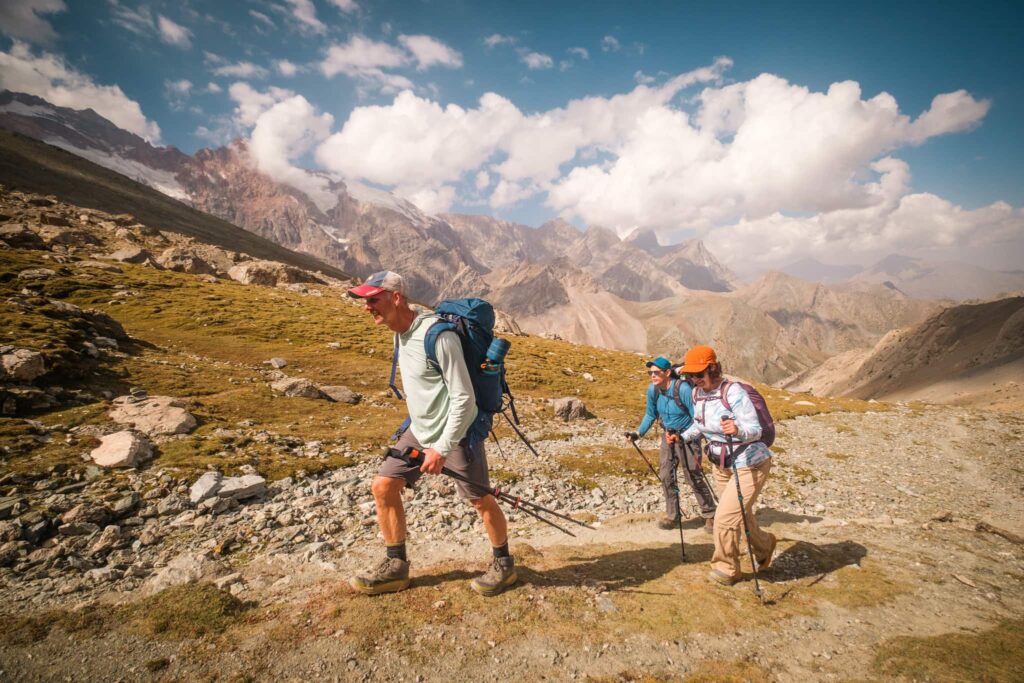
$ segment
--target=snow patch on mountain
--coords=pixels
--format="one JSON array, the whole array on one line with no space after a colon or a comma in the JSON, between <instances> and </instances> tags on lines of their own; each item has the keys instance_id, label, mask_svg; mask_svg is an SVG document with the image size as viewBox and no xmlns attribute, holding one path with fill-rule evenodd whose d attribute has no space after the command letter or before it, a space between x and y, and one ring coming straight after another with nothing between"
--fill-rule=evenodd
<instances>
[{"instance_id":1,"label":"snow patch on mountain","mask_svg":"<svg viewBox=\"0 0 1024 683\"><path fill-rule=\"evenodd\" d=\"M174 173L153 168L143 163L118 156L109 154L98 149L87 149L74 146L67 141L55 136L42 140L46 143L87 159L93 162L148 186L162 193L180 201L191 204L191 198L175 177Z\"/></svg>"}]
</instances>

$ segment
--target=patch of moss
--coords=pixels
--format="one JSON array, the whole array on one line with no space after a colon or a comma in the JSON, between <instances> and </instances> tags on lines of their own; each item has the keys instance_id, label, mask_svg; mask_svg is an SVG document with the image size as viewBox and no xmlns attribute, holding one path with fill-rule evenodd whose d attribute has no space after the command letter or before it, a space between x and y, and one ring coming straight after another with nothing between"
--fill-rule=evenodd
<instances>
[{"instance_id":1,"label":"patch of moss","mask_svg":"<svg viewBox=\"0 0 1024 683\"><path fill-rule=\"evenodd\" d=\"M771 683L774 679L769 672L752 662L741 660L704 660L698 666L683 679L683 683Z\"/></svg>"},{"instance_id":2,"label":"patch of moss","mask_svg":"<svg viewBox=\"0 0 1024 683\"><path fill-rule=\"evenodd\" d=\"M974 681L1024 681L1024 660L1020 659L1024 647L1024 619L1002 621L990 630L979 633L952 633L929 637L898 637L883 642L877 651L874 663L876 671L887 677L899 677L910 680L947 682Z\"/></svg>"},{"instance_id":3,"label":"patch of moss","mask_svg":"<svg viewBox=\"0 0 1024 683\"><path fill-rule=\"evenodd\" d=\"M222 633L230 626L238 622L249 607L238 598L207 583L197 583L171 587L124 609L124 615L129 623L149 635L172 639L187 639Z\"/></svg>"},{"instance_id":4,"label":"patch of moss","mask_svg":"<svg viewBox=\"0 0 1024 683\"><path fill-rule=\"evenodd\" d=\"M562 467L587 477L615 476L639 479L653 476L641 457L631 446L627 448L612 446L582 446L570 455L558 456L557 461ZM652 464L657 467L658 453L644 453Z\"/></svg>"},{"instance_id":5,"label":"patch of moss","mask_svg":"<svg viewBox=\"0 0 1024 683\"><path fill-rule=\"evenodd\" d=\"M825 454L827 458L840 461L844 461L850 459L852 456L848 454L837 452L829 452Z\"/></svg>"},{"instance_id":6,"label":"patch of moss","mask_svg":"<svg viewBox=\"0 0 1024 683\"><path fill-rule=\"evenodd\" d=\"M0 639L7 645L26 645L43 640L48 636L52 629L57 628L67 633L81 633L96 634L104 630L110 619L112 613L108 608L94 604L90 604L76 610L55 609L40 614L0 617L6 626L0 632Z\"/></svg>"}]
</instances>

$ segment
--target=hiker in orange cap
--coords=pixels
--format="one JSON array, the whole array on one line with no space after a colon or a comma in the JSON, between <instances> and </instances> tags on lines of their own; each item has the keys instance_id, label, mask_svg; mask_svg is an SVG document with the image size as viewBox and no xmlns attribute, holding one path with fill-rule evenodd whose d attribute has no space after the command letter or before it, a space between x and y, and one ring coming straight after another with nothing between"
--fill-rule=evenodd
<instances>
[{"instance_id":1,"label":"hiker in orange cap","mask_svg":"<svg viewBox=\"0 0 1024 683\"><path fill-rule=\"evenodd\" d=\"M772 454L768 447L774 438L774 425L760 394L749 385L725 379L714 349L707 346L695 346L688 351L678 371L693 383L694 423L682 434L685 441L697 441L702 435L707 440L705 451L711 461L718 502L714 523L714 550L709 580L729 586L740 580L741 532L747 535L748 548L755 571L770 568L777 541L773 535L760 529L753 514L754 503L767 481L772 463Z\"/></svg>"}]
</instances>

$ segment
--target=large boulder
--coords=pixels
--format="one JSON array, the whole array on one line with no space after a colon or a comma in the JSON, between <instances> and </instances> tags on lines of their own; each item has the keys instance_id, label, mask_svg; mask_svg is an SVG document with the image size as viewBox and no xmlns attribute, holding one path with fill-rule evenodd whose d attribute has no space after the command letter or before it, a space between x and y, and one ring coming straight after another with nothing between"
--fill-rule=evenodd
<instances>
[{"instance_id":1,"label":"large boulder","mask_svg":"<svg viewBox=\"0 0 1024 683\"><path fill-rule=\"evenodd\" d=\"M125 263L138 264L144 263L150 259L151 255L147 250L137 246L128 246L117 250L104 258Z\"/></svg>"},{"instance_id":2,"label":"large boulder","mask_svg":"<svg viewBox=\"0 0 1024 683\"><path fill-rule=\"evenodd\" d=\"M90 457L99 466L108 468L121 467L135 467L152 455L152 448L150 442L144 436L128 430L124 430L102 437L101 444L90 453Z\"/></svg>"},{"instance_id":3,"label":"large boulder","mask_svg":"<svg viewBox=\"0 0 1024 683\"><path fill-rule=\"evenodd\" d=\"M43 354L29 349L4 347L6 349L0 356L0 378L11 381L31 382L47 372Z\"/></svg>"},{"instance_id":4,"label":"large boulder","mask_svg":"<svg viewBox=\"0 0 1024 683\"><path fill-rule=\"evenodd\" d=\"M588 419L594 417L579 398L573 397L565 397L552 400L552 405L555 415L566 421Z\"/></svg>"},{"instance_id":5,"label":"large boulder","mask_svg":"<svg viewBox=\"0 0 1024 683\"><path fill-rule=\"evenodd\" d=\"M159 265L171 271L195 274L207 274L216 275L221 273L216 268L204 259L193 249L189 247L173 246L164 250L156 260Z\"/></svg>"},{"instance_id":6,"label":"large boulder","mask_svg":"<svg viewBox=\"0 0 1024 683\"><path fill-rule=\"evenodd\" d=\"M119 397L113 401L114 407L109 416L114 422L131 427L149 436L164 434L187 434L197 426L196 418L186 411L182 400L164 396L157 396L145 398L138 398L129 395Z\"/></svg>"},{"instance_id":7,"label":"large boulder","mask_svg":"<svg viewBox=\"0 0 1024 683\"><path fill-rule=\"evenodd\" d=\"M247 284L252 284L272 287L277 285L304 282L322 283L322 281L314 275L306 271L274 261L245 261L230 268L228 274L231 279Z\"/></svg>"},{"instance_id":8,"label":"large boulder","mask_svg":"<svg viewBox=\"0 0 1024 683\"><path fill-rule=\"evenodd\" d=\"M308 379L298 378L285 378L271 383L271 388L275 391L282 393L287 396L300 397L318 399L325 397L318 386Z\"/></svg>"}]
</instances>

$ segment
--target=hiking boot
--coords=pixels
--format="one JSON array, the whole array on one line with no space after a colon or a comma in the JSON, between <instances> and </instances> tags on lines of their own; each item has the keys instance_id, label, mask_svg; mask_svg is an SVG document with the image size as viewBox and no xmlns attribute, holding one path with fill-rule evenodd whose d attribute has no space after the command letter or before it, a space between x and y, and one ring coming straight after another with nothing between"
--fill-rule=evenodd
<instances>
[{"instance_id":1,"label":"hiking boot","mask_svg":"<svg viewBox=\"0 0 1024 683\"><path fill-rule=\"evenodd\" d=\"M494 558L488 570L482 575L473 579L470 584L472 589L483 596L489 597L496 596L514 584L518 579L512 557Z\"/></svg>"},{"instance_id":2,"label":"hiking boot","mask_svg":"<svg viewBox=\"0 0 1024 683\"><path fill-rule=\"evenodd\" d=\"M731 586L737 583L740 579L736 577L729 576L714 569L713 569L708 573L708 578L711 582L726 586Z\"/></svg>"},{"instance_id":3,"label":"hiking boot","mask_svg":"<svg viewBox=\"0 0 1024 683\"><path fill-rule=\"evenodd\" d=\"M679 518L675 517L665 517L657 522L657 528L664 530L669 530L676 529L679 524Z\"/></svg>"},{"instance_id":4,"label":"hiking boot","mask_svg":"<svg viewBox=\"0 0 1024 683\"><path fill-rule=\"evenodd\" d=\"M349 583L354 591L367 595L375 595L383 593L396 592L403 590L410 585L409 571L410 562L395 558L385 558L378 566L371 571L352 577Z\"/></svg>"},{"instance_id":5,"label":"hiking boot","mask_svg":"<svg viewBox=\"0 0 1024 683\"><path fill-rule=\"evenodd\" d=\"M714 531L714 517L710 517L705 519L704 523L703 530L706 534L713 535Z\"/></svg>"},{"instance_id":6,"label":"hiking boot","mask_svg":"<svg viewBox=\"0 0 1024 683\"><path fill-rule=\"evenodd\" d=\"M777 539L775 536L771 536L771 542L769 551L764 560L758 560L758 572L763 572L768 571L771 567L775 558L775 551L777 544Z\"/></svg>"}]
</instances>

